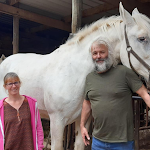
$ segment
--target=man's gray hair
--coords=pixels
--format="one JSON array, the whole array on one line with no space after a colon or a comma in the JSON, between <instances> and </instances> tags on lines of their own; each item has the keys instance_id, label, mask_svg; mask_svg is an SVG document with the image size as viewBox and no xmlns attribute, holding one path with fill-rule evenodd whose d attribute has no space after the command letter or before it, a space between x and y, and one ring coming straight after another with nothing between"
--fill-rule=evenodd
<instances>
[{"instance_id":1,"label":"man's gray hair","mask_svg":"<svg viewBox=\"0 0 150 150\"><path fill-rule=\"evenodd\" d=\"M99 37L99 38L95 40L92 44L90 48L90 52L92 49L92 45L94 44L98 45L102 45L102 44L106 46L108 49L108 54L111 58L112 56L113 64L114 68L118 63L118 62L115 58L114 51L111 45L110 44L109 40L105 38L101 37Z\"/></svg>"}]
</instances>

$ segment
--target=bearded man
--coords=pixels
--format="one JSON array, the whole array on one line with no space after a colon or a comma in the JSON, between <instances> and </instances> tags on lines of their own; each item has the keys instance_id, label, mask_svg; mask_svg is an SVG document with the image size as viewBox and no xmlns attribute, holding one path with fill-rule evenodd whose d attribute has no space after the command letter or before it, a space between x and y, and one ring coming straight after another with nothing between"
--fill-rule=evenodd
<instances>
[{"instance_id":1,"label":"bearded man","mask_svg":"<svg viewBox=\"0 0 150 150\"><path fill-rule=\"evenodd\" d=\"M134 150L134 136L133 132L134 132L133 120L132 99L132 93L136 92L140 96L141 96L148 106L150 107L150 97L146 89L143 84L135 73L130 69L122 65L116 65L112 50L108 42L104 41L98 38L91 46L91 53L93 61L95 64L95 71L88 74L86 78L85 89L85 98L83 102L81 117L81 121L80 125L82 137L85 145L89 145L90 138L87 130L85 127L86 122L89 117L91 113L94 119L94 123L92 143L92 150Z\"/></svg>"}]
</instances>

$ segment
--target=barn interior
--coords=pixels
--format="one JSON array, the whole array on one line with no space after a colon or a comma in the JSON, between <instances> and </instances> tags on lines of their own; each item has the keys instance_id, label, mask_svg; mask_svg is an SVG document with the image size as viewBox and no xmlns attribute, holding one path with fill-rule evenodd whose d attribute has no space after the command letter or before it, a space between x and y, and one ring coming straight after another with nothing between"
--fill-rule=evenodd
<instances>
[{"instance_id":1,"label":"barn interior","mask_svg":"<svg viewBox=\"0 0 150 150\"><path fill-rule=\"evenodd\" d=\"M74 0L15 0L0 0L0 57L3 53L7 57L12 54L16 53L16 47L19 47L17 52L22 53L28 53L47 54L52 52L67 40L69 36L72 31L71 24L72 26L72 4ZM101 18L119 14L118 8L120 0L82 0L81 14L81 23L80 28L81 28ZM136 6L140 12L150 17L150 11L149 13L150 4L150 0L122 0L123 5L125 9L131 13ZM17 42L15 44L15 38L17 38Z\"/></svg>"},{"instance_id":2,"label":"barn interior","mask_svg":"<svg viewBox=\"0 0 150 150\"><path fill-rule=\"evenodd\" d=\"M81 10L81 16L80 14L81 23L79 29L94 22L103 17L106 17L114 15L119 15L119 4L120 0L0 0L0 58L3 53L7 57L17 52L20 53L31 53L44 54L48 54L52 52L56 49L62 44L65 43L71 33L73 32L72 27L73 3L75 1L80 1L82 5ZM139 11L149 17L150 17L150 0L122 0L123 5L126 10L131 13L133 9L137 7ZM143 131L143 135L147 138L144 133ZM148 143L150 141L144 140Z\"/></svg>"}]
</instances>

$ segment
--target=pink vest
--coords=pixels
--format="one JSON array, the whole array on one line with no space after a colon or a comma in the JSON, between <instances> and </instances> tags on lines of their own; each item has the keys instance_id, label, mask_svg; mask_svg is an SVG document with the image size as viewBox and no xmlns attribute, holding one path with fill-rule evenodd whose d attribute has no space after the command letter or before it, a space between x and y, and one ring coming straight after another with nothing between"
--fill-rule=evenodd
<instances>
[{"instance_id":1,"label":"pink vest","mask_svg":"<svg viewBox=\"0 0 150 150\"><path fill-rule=\"evenodd\" d=\"M37 107L37 101L34 99L28 96L22 95L25 96L27 99L29 104L31 116L32 133L33 137L34 146L34 150L42 150L44 146L43 145L44 136L43 133L43 129L42 127L40 115ZM5 135L4 134L4 108L3 101L7 98L3 98L5 99L0 100L0 150L4 150Z\"/></svg>"}]
</instances>

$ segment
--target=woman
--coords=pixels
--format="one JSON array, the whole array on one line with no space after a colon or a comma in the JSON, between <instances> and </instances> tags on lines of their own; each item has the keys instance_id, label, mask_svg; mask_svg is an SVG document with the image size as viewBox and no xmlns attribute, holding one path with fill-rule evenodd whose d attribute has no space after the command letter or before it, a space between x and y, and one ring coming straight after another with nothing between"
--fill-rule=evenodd
<instances>
[{"instance_id":1,"label":"woman","mask_svg":"<svg viewBox=\"0 0 150 150\"><path fill-rule=\"evenodd\" d=\"M43 130L39 113L37 106L37 101L34 99L28 96L24 95L20 95L19 91L21 86L21 82L17 74L12 72L5 74L4 81L4 85L3 85L6 91L8 91L8 97L5 98L0 101L0 150L42 150L43 148L43 141L44 137L43 134Z\"/></svg>"}]
</instances>

